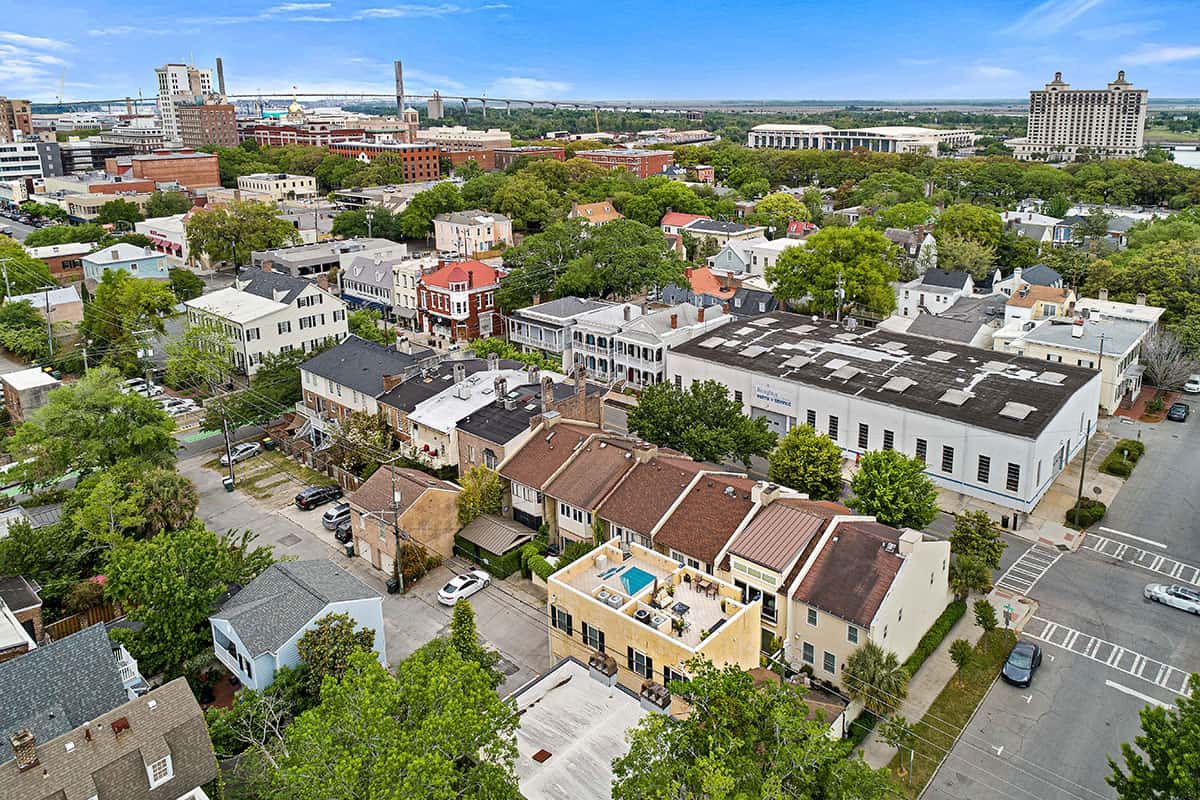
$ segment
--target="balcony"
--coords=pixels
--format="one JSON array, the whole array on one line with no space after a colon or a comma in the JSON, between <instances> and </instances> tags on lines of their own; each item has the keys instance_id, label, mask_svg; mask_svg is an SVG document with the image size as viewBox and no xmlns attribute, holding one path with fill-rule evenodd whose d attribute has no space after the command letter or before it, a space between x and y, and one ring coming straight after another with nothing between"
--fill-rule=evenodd
<instances>
[{"instance_id":1,"label":"balcony","mask_svg":"<svg viewBox=\"0 0 1200 800\"><path fill-rule=\"evenodd\" d=\"M113 650L114 655L117 660L120 677L130 699L140 696L149 690L149 685L140 673L138 665L136 661L123 645L117 645Z\"/></svg>"}]
</instances>

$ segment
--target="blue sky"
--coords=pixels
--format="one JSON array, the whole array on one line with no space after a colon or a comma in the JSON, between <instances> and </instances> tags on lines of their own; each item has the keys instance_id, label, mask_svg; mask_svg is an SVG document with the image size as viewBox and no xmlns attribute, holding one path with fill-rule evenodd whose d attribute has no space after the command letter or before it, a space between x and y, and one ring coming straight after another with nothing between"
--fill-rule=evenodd
<instances>
[{"instance_id":1,"label":"blue sky","mask_svg":"<svg viewBox=\"0 0 1200 800\"><path fill-rule=\"evenodd\" d=\"M761 0L755 4L701 0L689 2L528 2L521 0L262 2L235 0L205 4L120 0L0 1L0 95L53 99L65 69L66 96L71 99L154 94L154 66L186 59L205 67L222 55L230 92L285 91L391 91L391 59L403 59L409 91L534 98L677 98L896 99L1021 97L1059 71L1075 86L1100 86L1125 68L1129 79L1158 97L1200 96L1200 2L1193 0L977 0L965 2L889 0Z\"/></svg>"}]
</instances>

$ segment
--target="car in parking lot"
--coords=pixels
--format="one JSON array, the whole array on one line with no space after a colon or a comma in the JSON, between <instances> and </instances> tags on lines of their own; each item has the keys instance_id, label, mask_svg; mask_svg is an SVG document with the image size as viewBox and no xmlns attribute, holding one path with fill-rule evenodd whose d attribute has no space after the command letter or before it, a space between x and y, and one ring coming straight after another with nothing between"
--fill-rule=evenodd
<instances>
[{"instance_id":1,"label":"car in parking lot","mask_svg":"<svg viewBox=\"0 0 1200 800\"><path fill-rule=\"evenodd\" d=\"M1042 662L1042 654L1039 646L1029 642L1018 641L1010 653L1001 670L1001 676L1003 680L1011 685L1023 688L1030 686L1035 672Z\"/></svg>"},{"instance_id":2,"label":"car in parking lot","mask_svg":"<svg viewBox=\"0 0 1200 800\"><path fill-rule=\"evenodd\" d=\"M1190 406L1182 402L1177 402L1171 405L1167 413L1166 418L1171 421L1181 422L1185 422L1190 412Z\"/></svg>"},{"instance_id":3,"label":"car in parking lot","mask_svg":"<svg viewBox=\"0 0 1200 800\"><path fill-rule=\"evenodd\" d=\"M220 464L228 467L231 462L235 464L257 455L262 449L261 445L257 442L243 442L233 445L228 453L220 457Z\"/></svg>"},{"instance_id":4,"label":"car in parking lot","mask_svg":"<svg viewBox=\"0 0 1200 800\"><path fill-rule=\"evenodd\" d=\"M453 606L458 600L469 597L491 584L491 575L481 570L472 570L472 571L459 575L447 582L438 592L438 601L444 605Z\"/></svg>"},{"instance_id":5,"label":"car in parking lot","mask_svg":"<svg viewBox=\"0 0 1200 800\"><path fill-rule=\"evenodd\" d=\"M1200 591L1184 586L1154 583L1146 586L1144 590L1144 597L1148 600L1191 613L1195 615L1200 615Z\"/></svg>"},{"instance_id":6,"label":"car in parking lot","mask_svg":"<svg viewBox=\"0 0 1200 800\"><path fill-rule=\"evenodd\" d=\"M350 521L350 507L347 502L342 501L337 503L326 511L322 516L322 524L328 530L336 530L341 523Z\"/></svg>"},{"instance_id":7,"label":"car in parking lot","mask_svg":"<svg viewBox=\"0 0 1200 800\"><path fill-rule=\"evenodd\" d=\"M153 397L163 394L163 388L152 383L147 384L146 380L142 378L133 378L125 381L121 390L122 394L135 393Z\"/></svg>"},{"instance_id":8,"label":"car in parking lot","mask_svg":"<svg viewBox=\"0 0 1200 800\"><path fill-rule=\"evenodd\" d=\"M198 407L195 401L188 398L179 398L163 396L157 399L159 406L167 413L172 416L177 416L194 410Z\"/></svg>"},{"instance_id":9,"label":"car in parking lot","mask_svg":"<svg viewBox=\"0 0 1200 800\"><path fill-rule=\"evenodd\" d=\"M1200 393L1200 374L1191 374L1183 386L1183 391L1192 394Z\"/></svg>"},{"instance_id":10,"label":"car in parking lot","mask_svg":"<svg viewBox=\"0 0 1200 800\"><path fill-rule=\"evenodd\" d=\"M311 510L317 507L341 498L343 493L339 486L311 486L298 493L294 499L296 507L302 510Z\"/></svg>"}]
</instances>

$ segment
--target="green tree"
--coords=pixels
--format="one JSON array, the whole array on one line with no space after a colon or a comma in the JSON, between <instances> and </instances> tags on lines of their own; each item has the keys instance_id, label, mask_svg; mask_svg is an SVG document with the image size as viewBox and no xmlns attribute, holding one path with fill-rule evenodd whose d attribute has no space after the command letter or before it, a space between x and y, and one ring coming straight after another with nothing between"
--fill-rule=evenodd
<instances>
[{"instance_id":1,"label":"green tree","mask_svg":"<svg viewBox=\"0 0 1200 800\"><path fill-rule=\"evenodd\" d=\"M390 451L391 432L381 416L367 412L353 412L348 418L344 418L335 435L330 449L334 456L334 461L338 466L364 479L373 474L383 460L387 458Z\"/></svg>"},{"instance_id":2,"label":"green tree","mask_svg":"<svg viewBox=\"0 0 1200 800\"><path fill-rule=\"evenodd\" d=\"M581 256L570 261L555 286L555 292L560 296L573 295L624 298L685 280L684 265L669 249L658 228L650 228L632 220L624 219L611 221L591 232L583 243Z\"/></svg>"},{"instance_id":3,"label":"green tree","mask_svg":"<svg viewBox=\"0 0 1200 800\"><path fill-rule=\"evenodd\" d=\"M470 178L464 184L461 191L464 204L472 208L491 209L493 205L493 198L496 193L508 181L508 176L502 173L483 173Z\"/></svg>"},{"instance_id":4,"label":"green tree","mask_svg":"<svg viewBox=\"0 0 1200 800\"><path fill-rule=\"evenodd\" d=\"M44 204L33 201L25 201L19 204L19 208L22 213L28 214L53 220L66 220L67 214L63 208L54 204Z\"/></svg>"},{"instance_id":5,"label":"green tree","mask_svg":"<svg viewBox=\"0 0 1200 800\"><path fill-rule=\"evenodd\" d=\"M894 245L877 231L861 227L848 228L827 228L808 237L806 246L786 249L779 255L776 264L767 268L765 277L776 285L775 295L783 300L797 301L806 300L808 308L813 311L831 313L837 308L836 291L841 280L845 293L845 305L883 314L891 312L895 307L895 293L890 284L900 278L897 263L898 254Z\"/></svg>"},{"instance_id":6,"label":"green tree","mask_svg":"<svg viewBox=\"0 0 1200 800\"><path fill-rule=\"evenodd\" d=\"M309 694L318 698L326 676L338 682L349 667L351 656L358 651L372 652L375 639L375 630L365 627L356 629L354 619L346 613L330 613L316 620L313 627L306 630L296 644L301 662L305 665L304 678Z\"/></svg>"},{"instance_id":7,"label":"green tree","mask_svg":"<svg viewBox=\"0 0 1200 800\"><path fill-rule=\"evenodd\" d=\"M128 272L110 270L105 272L95 291L91 302L86 304L80 331L86 338L91 339L90 352L100 352L106 363L117 368L125 374L138 374L144 370L143 353L146 332L161 334L165 332L164 317L172 313L177 301L169 284L161 280L133 278Z\"/></svg>"},{"instance_id":8,"label":"green tree","mask_svg":"<svg viewBox=\"0 0 1200 800\"><path fill-rule=\"evenodd\" d=\"M178 301L182 303L200 296L204 292L205 285L202 279L192 271L184 268L169 268L169 273L171 289Z\"/></svg>"},{"instance_id":9,"label":"green tree","mask_svg":"<svg viewBox=\"0 0 1200 800\"><path fill-rule=\"evenodd\" d=\"M969 273L976 282L984 280L992 273L996 260L996 252L994 248L982 244L975 240L951 234L937 238L937 258L939 268Z\"/></svg>"},{"instance_id":10,"label":"green tree","mask_svg":"<svg viewBox=\"0 0 1200 800\"><path fill-rule=\"evenodd\" d=\"M499 653L481 646L478 636L473 608L468 600L461 598L455 602L450 623L450 643L464 661L477 664L481 670L491 678L494 687L499 687L505 677L496 667L500 657Z\"/></svg>"},{"instance_id":11,"label":"green tree","mask_svg":"<svg viewBox=\"0 0 1200 800\"><path fill-rule=\"evenodd\" d=\"M950 644L949 653L952 661L960 673L971 660L973 653L973 649L969 641L965 639L957 639Z\"/></svg>"},{"instance_id":12,"label":"green tree","mask_svg":"<svg viewBox=\"0 0 1200 800\"><path fill-rule=\"evenodd\" d=\"M827 737L827 720L808 718L804 702L806 690L793 684L770 682L756 688L750 675L733 664L720 669L697 657L686 664L691 677L685 688L692 712L684 718L649 713L627 736L630 751L614 761L613 800L644 800L648 798L683 800L739 800L743 798L805 798L809 800L880 800L893 791L884 771L871 770L863 760L850 757L851 743Z\"/></svg>"},{"instance_id":13,"label":"green tree","mask_svg":"<svg viewBox=\"0 0 1200 800\"><path fill-rule=\"evenodd\" d=\"M464 526L483 514L499 514L502 508L504 489L498 474L493 470L481 464L470 468L460 479L462 490L457 497L457 515L460 526Z\"/></svg>"},{"instance_id":14,"label":"green tree","mask_svg":"<svg viewBox=\"0 0 1200 800\"><path fill-rule=\"evenodd\" d=\"M169 342L166 347L167 352L165 382L174 388L192 390L212 387L225 383L232 373L232 342L223 328L213 323L190 325L179 338Z\"/></svg>"},{"instance_id":15,"label":"green tree","mask_svg":"<svg viewBox=\"0 0 1200 800\"><path fill-rule=\"evenodd\" d=\"M786 235L788 224L793 221L809 221L809 211L798 199L787 193L777 192L763 197L756 205L754 211L747 221L752 224L767 227L772 238L781 238Z\"/></svg>"},{"instance_id":16,"label":"green tree","mask_svg":"<svg viewBox=\"0 0 1200 800\"><path fill-rule=\"evenodd\" d=\"M1059 218L1063 218L1067 215L1072 205L1069 197L1064 192L1059 192L1049 198L1043 208L1043 213L1049 216Z\"/></svg>"},{"instance_id":17,"label":"green tree","mask_svg":"<svg viewBox=\"0 0 1200 800\"><path fill-rule=\"evenodd\" d=\"M861 514L871 514L883 523L897 527L924 528L934 519L937 511L937 493L932 481L924 474L925 464L921 459L907 457L895 450L883 450L865 453L861 458L858 471L850 483L854 495L849 505Z\"/></svg>"},{"instance_id":18,"label":"green tree","mask_svg":"<svg viewBox=\"0 0 1200 800\"><path fill-rule=\"evenodd\" d=\"M493 192L492 201L495 210L511 218L514 229L542 228L562 216L563 211L561 198L554 193L536 176L522 171L512 176Z\"/></svg>"},{"instance_id":19,"label":"green tree","mask_svg":"<svg viewBox=\"0 0 1200 800\"><path fill-rule=\"evenodd\" d=\"M433 640L400 664L394 678L371 653L355 652L340 683L329 679L323 687L320 704L295 719L286 729L274 777L277 790L293 800L326 800L330 798L421 798L425 800L457 800L463 798L520 799L514 768L516 756L515 733L518 717L495 693L490 677L476 664L465 660L446 640Z\"/></svg>"},{"instance_id":20,"label":"green tree","mask_svg":"<svg viewBox=\"0 0 1200 800\"><path fill-rule=\"evenodd\" d=\"M404 237L401 227L401 215L382 207L370 207L370 208L350 210L338 214L333 220L331 232L335 237L350 238L367 237L382 238L400 242ZM370 222L368 225L368 214L370 214Z\"/></svg>"},{"instance_id":21,"label":"green tree","mask_svg":"<svg viewBox=\"0 0 1200 800\"><path fill-rule=\"evenodd\" d=\"M938 240L940 254L943 237L956 236L974 241L986 247L995 248L999 243L1004 228L1000 215L995 211L966 203L960 203L946 208L938 217L934 235Z\"/></svg>"},{"instance_id":22,"label":"green tree","mask_svg":"<svg viewBox=\"0 0 1200 800\"><path fill-rule=\"evenodd\" d=\"M1083 222L1072 229L1072 234L1075 241L1080 242L1090 238L1106 238L1108 226L1112 219L1112 215L1100 209L1092 208L1084 218Z\"/></svg>"},{"instance_id":23,"label":"green tree","mask_svg":"<svg viewBox=\"0 0 1200 800\"><path fill-rule=\"evenodd\" d=\"M29 233L24 242L26 246L33 247L80 242L98 242L106 237L109 233L98 224L90 223L81 225L56 225L38 229Z\"/></svg>"},{"instance_id":24,"label":"green tree","mask_svg":"<svg viewBox=\"0 0 1200 800\"><path fill-rule=\"evenodd\" d=\"M148 675L162 670L170 677L176 675L182 662L199 651L210 638L209 615L216 600L226 590L228 582L235 579L230 542L195 522L177 531L163 533L151 539L122 541L106 554L104 561L106 596L122 604L131 620L143 624L138 631L123 630L113 633L131 652Z\"/></svg>"},{"instance_id":25,"label":"green tree","mask_svg":"<svg viewBox=\"0 0 1200 800\"><path fill-rule=\"evenodd\" d=\"M264 354L262 363L251 378L248 390L236 390L219 398L205 403L206 415L201 425L204 430L221 430L223 413L228 416L232 424L244 424L263 421L277 415L302 399L301 378L299 366L326 347L307 352L299 349L279 354L268 353Z\"/></svg>"},{"instance_id":26,"label":"green tree","mask_svg":"<svg viewBox=\"0 0 1200 800\"><path fill-rule=\"evenodd\" d=\"M135 393L121 394L119 374L108 368L95 368L75 383L62 386L50 392L46 404L35 411L29 419L18 427L4 445L14 460L24 462L14 472L21 485L31 489L57 480L72 470L85 474L109 467L124 459L137 458L151 464L171 464L175 454L174 424L154 401Z\"/></svg>"},{"instance_id":27,"label":"green tree","mask_svg":"<svg viewBox=\"0 0 1200 800\"><path fill-rule=\"evenodd\" d=\"M894 651L884 649L874 642L867 641L853 652L844 662L843 679L851 698L860 702L870 711L880 717L885 716L906 697L909 676Z\"/></svg>"},{"instance_id":28,"label":"green tree","mask_svg":"<svg viewBox=\"0 0 1200 800\"><path fill-rule=\"evenodd\" d=\"M300 242L299 233L289 221L278 216L271 205L254 201L235 201L217 208L196 210L187 224L187 237L189 248L193 253L203 253L215 262L223 262L241 265L249 263L251 251L271 249Z\"/></svg>"},{"instance_id":29,"label":"green tree","mask_svg":"<svg viewBox=\"0 0 1200 800\"><path fill-rule=\"evenodd\" d=\"M63 515L73 527L87 532L90 537L108 542L127 536L147 538L168 530L177 530L192 521L198 505L198 493L191 481L171 468L147 464L139 459L126 459L116 463L107 469L93 473L79 481L64 506Z\"/></svg>"},{"instance_id":30,"label":"green tree","mask_svg":"<svg viewBox=\"0 0 1200 800\"><path fill-rule=\"evenodd\" d=\"M1028 237L1020 236L1013 232L1007 230L1003 235L999 245L995 251L996 261L1009 269L1017 267L1027 268L1036 265L1041 260L1039 243Z\"/></svg>"},{"instance_id":31,"label":"green tree","mask_svg":"<svg viewBox=\"0 0 1200 800\"><path fill-rule=\"evenodd\" d=\"M967 511L957 516L950 538L952 552L959 556L965 555L977 558L991 570L999 569L1000 560L1007 545L985 511Z\"/></svg>"},{"instance_id":32,"label":"green tree","mask_svg":"<svg viewBox=\"0 0 1200 800\"><path fill-rule=\"evenodd\" d=\"M506 312L532 304L535 297L543 301L552 299L558 279L566 270L568 265L583 254L589 231L585 221L576 219L553 223L540 233L527 236L520 244L505 250L503 257L504 267L509 273L497 291L497 301Z\"/></svg>"},{"instance_id":33,"label":"green tree","mask_svg":"<svg viewBox=\"0 0 1200 800\"><path fill-rule=\"evenodd\" d=\"M924 185L920 178L895 169L884 169L870 174L855 185L851 195L851 202L855 205L861 205L869 207L889 207L904 203L922 202L924 198Z\"/></svg>"},{"instance_id":34,"label":"green tree","mask_svg":"<svg viewBox=\"0 0 1200 800\"><path fill-rule=\"evenodd\" d=\"M26 520L20 519L8 525L5 538L0 538L0 575L21 575L38 582L42 587L41 596L47 604L57 597L64 597L80 579L94 574L90 569L96 552L88 545L86 532L62 523L33 529Z\"/></svg>"},{"instance_id":35,"label":"green tree","mask_svg":"<svg viewBox=\"0 0 1200 800\"><path fill-rule=\"evenodd\" d=\"M147 200L145 206L145 217L150 218L166 217L185 213L192 208L192 203L185 194L176 192L155 192Z\"/></svg>"},{"instance_id":36,"label":"green tree","mask_svg":"<svg viewBox=\"0 0 1200 800\"><path fill-rule=\"evenodd\" d=\"M7 284L0 279L0 296L6 296L10 288L13 295L26 294L55 284L45 263L29 255L21 244L8 237L0 236L0 264L4 267L7 274ZM53 228L43 228L30 234L31 235ZM52 226L56 228L69 226ZM31 248L36 245L28 244Z\"/></svg>"},{"instance_id":37,"label":"green tree","mask_svg":"<svg viewBox=\"0 0 1200 800\"><path fill-rule=\"evenodd\" d=\"M387 330L378 326L382 318L381 312L367 308L361 308L349 312L347 316L348 329L351 334L379 344L388 345L393 342L393 335Z\"/></svg>"},{"instance_id":38,"label":"green tree","mask_svg":"<svg viewBox=\"0 0 1200 800\"><path fill-rule=\"evenodd\" d=\"M949 587L957 598L966 598L973 592L983 594L989 592L993 585L991 573L986 564L978 557L966 555L954 557L949 567L948 582Z\"/></svg>"},{"instance_id":39,"label":"green tree","mask_svg":"<svg viewBox=\"0 0 1200 800\"><path fill-rule=\"evenodd\" d=\"M1121 764L1109 755L1108 762L1110 773L1105 780L1116 792L1118 800L1189 800L1200 796L1200 769L1196 757L1200 750L1200 674L1194 673L1189 678L1188 693L1177 698L1172 706L1149 704L1140 710L1141 733L1130 743L1121 743Z\"/></svg>"},{"instance_id":40,"label":"green tree","mask_svg":"<svg viewBox=\"0 0 1200 800\"><path fill-rule=\"evenodd\" d=\"M441 183L436 186L415 195L400 216L400 231L407 238L423 238L432 231L434 217L440 214L463 210L465 207L460 191L456 185L451 183Z\"/></svg>"},{"instance_id":41,"label":"green tree","mask_svg":"<svg viewBox=\"0 0 1200 800\"><path fill-rule=\"evenodd\" d=\"M101 225L125 222L131 224L145 220L140 208L135 202L121 198L116 198L101 205L96 214L94 222Z\"/></svg>"},{"instance_id":42,"label":"green tree","mask_svg":"<svg viewBox=\"0 0 1200 800\"><path fill-rule=\"evenodd\" d=\"M990 632L996 628L998 623L997 617L994 606L985 598L980 598L974 602L973 607L975 621L978 626L986 633Z\"/></svg>"},{"instance_id":43,"label":"green tree","mask_svg":"<svg viewBox=\"0 0 1200 800\"><path fill-rule=\"evenodd\" d=\"M49 342L46 321L29 301L10 302L0 305L0 344L8 351L26 359L34 360L46 357L49 353Z\"/></svg>"},{"instance_id":44,"label":"green tree","mask_svg":"<svg viewBox=\"0 0 1200 800\"><path fill-rule=\"evenodd\" d=\"M765 418L750 419L742 413L741 403L733 399L725 386L714 380L693 382L686 390L667 382L651 385L643 391L636 406L628 414L628 424L630 430L650 442L682 451L698 461L720 462L730 458L748 465L753 456L765 457L775 445L777 436L768 429Z\"/></svg>"},{"instance_id":45,"label":"green tree","mask_svg":"<svg viewBox=\"0 0 1200 800\"><path fill-rule=\"evenodd\" d=\"M890 228L911 229L919 225L925 225L933 219L934 213L933 207L922 199L900 203L881 209L871 218L877 228L883 229Z\"/></svg>"},{"instance_id":46,"label":"green tree","mask_svg":"<svg viewBox=\"0 0 1200 800\"><path fill-rule=\"evenodd\" d=\"M816 433L809 425L800 425L789 430L769 456L768 478L772 481L797 490L816 500L837 500L841 497L842 481L841 477L842 451L828 436Z\"/></svg>"}]
</instances>

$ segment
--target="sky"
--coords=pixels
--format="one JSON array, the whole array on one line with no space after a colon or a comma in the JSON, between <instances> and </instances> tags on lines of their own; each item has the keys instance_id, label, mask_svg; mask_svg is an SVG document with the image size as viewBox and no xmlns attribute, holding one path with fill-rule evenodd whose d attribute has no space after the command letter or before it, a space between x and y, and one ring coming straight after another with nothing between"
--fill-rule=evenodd
<instances>
[{"instance_id":1,"label":"sky","mask_svg":"<svg viewBox=\"0 0 1200 800\"><path fill-rule=\"evenodd\" d=\"M1101 87L1124 68L1129 80L1155 97L1200 97L1200 3L1195 0L922 0L760 0L754 3L725 0L565 2L513 0L266 2L238 0L183 4L158 0L0 0L0 96L54 100L65 75L65 99L103 99L156 92L153 67L173 61L212 67L221 55L229 92L392 92L392 59L403 60L408 92L536 99L919 99L1022 98L1060 72L1077 87Z\"/></svg>"}]
</instances>

